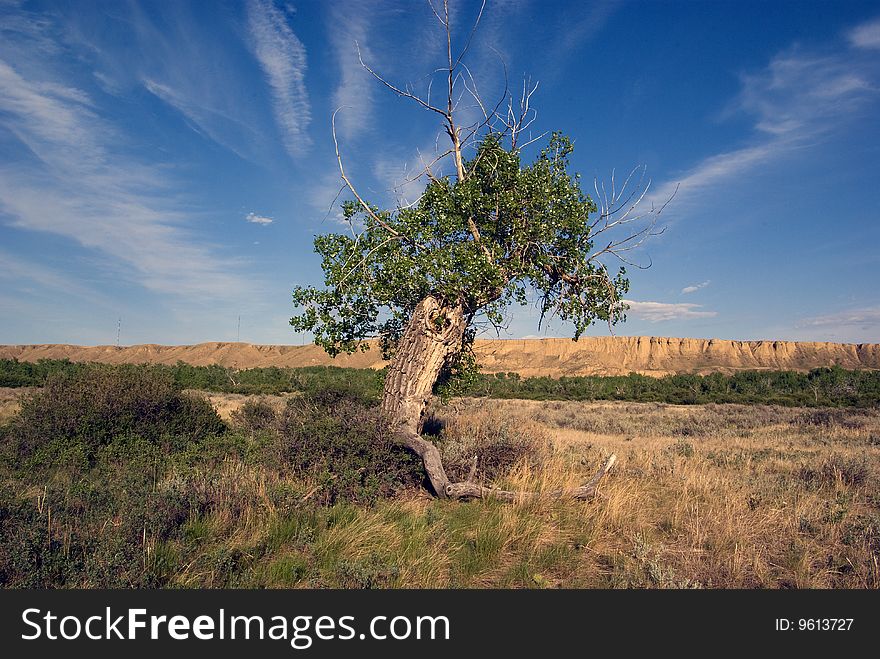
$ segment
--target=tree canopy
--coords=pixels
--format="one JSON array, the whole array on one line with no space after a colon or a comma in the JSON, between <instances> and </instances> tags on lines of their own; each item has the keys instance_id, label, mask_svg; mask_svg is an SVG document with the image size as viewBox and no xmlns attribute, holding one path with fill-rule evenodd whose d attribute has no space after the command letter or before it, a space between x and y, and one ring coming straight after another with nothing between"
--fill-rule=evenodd
<instances>
[{"instance_id":1,"label":"tree canopy","mask_svg":"<svg viewBox=\"0 0 880 659\"><path fill-rule=\"evenodd\" d=\"M592 199L581 188L579 175L570 172L571 141L560 133L553 133L532 163L523 164L521 151L514 145L505 145L505 134L490 131L475 143L474 157L463 161L463 177L431 177L422 196L411 206L385 210L353 200L343 204L344 220L361 231L350 234L330 233L315 237L315 251L322 256L324 288L296 286L292 297L302 312L290 321L296 330L314 332L316 342L332 354L355 351L366 337L381 337L385 347L393 347L419 301L430 295L449 307L460 304L469 323L481 315L494 324L501 324L504 310L513 303L528 305L532 290L542 319L549 314L573 324L575 340L596 320L614 323L621 319L626 308L621 299L630 286L622 264L613 275L596 257L607 249L594 250L594 235L609 224ZM473 330L464 341L473 341Z\"/></svg>"}]
</instances>

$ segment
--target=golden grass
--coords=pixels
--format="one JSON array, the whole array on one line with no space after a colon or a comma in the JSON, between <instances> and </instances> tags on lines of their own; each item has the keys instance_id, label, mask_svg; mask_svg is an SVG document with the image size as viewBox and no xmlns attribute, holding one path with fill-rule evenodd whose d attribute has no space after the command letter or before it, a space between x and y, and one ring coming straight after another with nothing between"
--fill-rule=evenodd
<instances>
[{"instance_id":1,"label":"golden grass","mask_svg":"<svg viewBox=\"0 0 880 659\"><path fill-rule=\"evenodd\" d=\"M880 548L880 490L877 486L880 415L874 411L832 412L830 420L816 411L755 406L710 406L698 407L602 403L545 403L526 401L475 401L458 412L463 415L487 415L527 423L539 420L551 431L553 450L541 471L509 484L518 488L570 485L590 472L606 453L617 453L621 461L606 483L603 500L593 504L569 504L568 525L557 534L560 541L577 531L589 537L578 570L569 570L563 585L581 586L834 587L878 587L877 553Z\"/></svg>"},{"instance_id":2,"label":"golden grass","mask_svg":"<svg viewBox=\"0 0 880 659\"><path fill-rule=\"evenodd\" d=\"M463 400L433 410L443 425L444 451L456 452L455 445L473 447L498 430L527 436L534 451L503 471L493 483L502 488L536 491L575 487L590 477L608 454L617 453L620 462L603 483L600 500L590 502L534 500L506 504L495 501L459 502L433 499L421 490L411 490L367 508L341 503L326 509L312 504L308 494L316 485L234 463L225 464L209 485L227 492L207 518L191 521L193 546L167 549L185 556L172 581L180 586L355 587L443 588L451 587L684 588L877 588L880 583L880 486L880 411L827 411L759 406L720 405L685 407L653 404ZM282 487L293 492L290 505L277 505L270 494Z\"/></svg>"},{"instance_id":3,"label":"golden grass","mask_svg":"<svg viewBox=\"0 0 880 659\"><path fill-rule=\"evenodd\" d=\"M251 396L242 394L207 392L208 391L186 390L193 393L197 393L207 398L215 408L219 416L226 422L233 420L235 413L239 411L246 402L250 400L256 400L263 401L269 404L278 412L282 410L288 398L297 394L268 395L264 396Z\"/></svg>"}]
</instances>

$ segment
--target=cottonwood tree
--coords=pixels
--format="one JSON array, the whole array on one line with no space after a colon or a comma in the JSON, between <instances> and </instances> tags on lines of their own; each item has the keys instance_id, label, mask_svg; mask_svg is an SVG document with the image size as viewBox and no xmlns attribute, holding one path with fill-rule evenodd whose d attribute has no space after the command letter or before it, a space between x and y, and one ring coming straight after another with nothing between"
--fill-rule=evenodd
<instances>
[{"instance_id":1,"label":"cottonwood tree","mask_svg":"<svg viewBox=\"0 0 880 659\"><path fill-rule=\"evenodd\" d=\"M363 339L377 338L390 360L380 408L392 437L421 456L434 493L440 497L484 497L515 498L521 494L488 488L473 482L474 468L466 482L449 482L436 446L421 435L427 403L441 375L474 367L472 348L478 322L500 323L510 304L526 305L532 293L543 319L550 316L573 325L575 341L596 320L612 324L624 319L627 254L652 233L661 208L639 209L649 187L642 170L634 170L622 185L594 186L598 203L582 190L580 176L569 171L573 143L561 133L552 133L531 163L523 163L524 136L536 116L531 104L537 85L525 85L515 102L506 87L500 101L486 105L464 60L483 11L483 6L460 51L454 51L448 4L438 7L429 2L445 36L446 58L440 71L444 84L443 103L393 84L362 62L378 83L438 117L450 147L419 171L426 181L423 194L414 202L385 210L363 198L346 173L334 127L333 133L341 179L353 198L341 204L344 217L352 229L351 235L334 233L317 236L313 245L322 258L324 287L296 287L292 295L299 312L290 322L296 330L313 332L316 342L331 355L369 348ZM613 454L589 483L574 491L551 494L587 499L615 460ZM459 124L459 108L466 98L477 111L478 120L467 125ZM441 160L450 164L451 172L443 175L436 170ZM634 225L638 228L613 237L617 230ZM614 272L603 260L617 260Z\"/></svg>"}]
</instances>

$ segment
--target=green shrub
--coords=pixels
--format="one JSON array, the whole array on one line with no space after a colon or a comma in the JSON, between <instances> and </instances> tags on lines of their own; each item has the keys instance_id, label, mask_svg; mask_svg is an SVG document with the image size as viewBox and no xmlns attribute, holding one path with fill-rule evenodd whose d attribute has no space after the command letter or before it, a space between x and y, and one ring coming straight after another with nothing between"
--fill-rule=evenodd
<instances>
[{"instance_id":1,"label":"green shrub","mask_svg":"<svg viewBox=\"0 0 880 659\"><path fill-rule=\"evenodd\" d=\"M690 458L694 456L695 452L694 447L690 442L680 439L666 449L669 454L675 455L686 458Z\"/></svg>"},{"instance_id":2,"label":"green shrub","mask_svg":"<svg viewBox=\"0 0 880 659\"><path fill-rule=\"evenodd\" d=\"M264 400L248 400L237 410L231 415L233 423L250 432L256 432L268 430L273 427L276 421L276 412L273 406Z\"/></svg>"},{"instance_id":3,"label":"green shrub","mask_svg":"<svg viewBox=\"0 0 880 659\"><path fill-rule=\"evenodd\" d=\"M509 399L558 400L622 400L679 404L728 403L821 407L877 407L880 402L880 370L847 370L835 367L814 369L808 373L788 371L743 371L728 375L713 373L709 375L677 374L657 378L632 373L626 376L535 377L523 379L515 373L482 374L469 372L468 378L456 378L439 387L440 393ZM181 388L243 394L278 394L292 391L314 396L325 389L344 389L351 395L374 403L382 393L385 371L319 366L296 368L273 367L232 370L219 365L192 366L179 361L175 366L158 365L136 367L160 371L170 376ZM34 363L0 359L0 387L42 386L48 378L59 373L74 374L95 368L95 364L76 364L66 360L44 360Z\"/></svg>"},{"instance_id":4,"label":"green shrub","mask_svg":"<svg viewBox=\"0 0 880 659\"><path fill-rule=\"evenodd\" d=\"M168 373L150 368L138 367L93 367L76 374L60 373L49 376L43 389L23 399L21 410L4 432L3 444L6 457L31 468L47 467L74 458L79 463L93 464L101 448L122 436L136 436L147 442L155 444L196 440L225 431L225 426L209 402L199 397L182 393Z\"/></svg>"},{"instance_id":5,"label":"green shrub","mask_svg":"<svg viewBox=\"0 0 880 659\"><path fill-rule=\"evenodd\" d=\"M294 471L318 481L319 489L314 496L319 501L329 504L341 499L372 504L380 496L387 496L404 486L420 484L424 479L424 471L420 460L406 449L392 443L380 422L377 409L368 407L360 397L350 397L347 392L329 389L318 395L291 398L277 424L281 440L283 459Z\"/></svg>"},{"instance_id":6,"label":"green shrub","mask_svg":"<svg viewBox=\"0 0 880 659\"><path fill-rule=\"evenodd\" d=\"M11 588L104 587L159 587L167 585L173 573L174 551L165 542L181 536L185 523L195 511L204 510L209 503L190 483L183 489L157 489L132 482L126 488L122 482L106 483L97 478L93 483L84 479L69 487L49 485L42 490L38 501L20 496L7 483L0 488L0 587Z\"/></svg>"},{"instance_id":7,"label":"green shrub","mask_svg":"<svg viewBox=\"0 0 880 659\"><path fill-rule=\"evenodd\" d=\"M367 504L404 486L420 484L424 477L420 461L403 448L392 445L381 429L377 412L366 403L369 398L347 387L294 398L279 416L263 402L245 406L241 419L252 432L227 432L208 402L184 395L166 372L142 367L100 367L73 374L50 375L44 390L26 400L23 411L0 436L6 459L0 470L0 588L150 588L171 586L198 556L210 574L203 583L215 586L230 586L255 557L237 548L211 545L213 531L200 520L219 518L233 525L245 523L269 501L286 517L271 534L272 546L309 537L322 504L343 499ZM252 473L295 471L304 479L274 481L264 492ZM386 578L368 566L352 565L351 581L368 585Z\"/></svg>"}]
</instances>

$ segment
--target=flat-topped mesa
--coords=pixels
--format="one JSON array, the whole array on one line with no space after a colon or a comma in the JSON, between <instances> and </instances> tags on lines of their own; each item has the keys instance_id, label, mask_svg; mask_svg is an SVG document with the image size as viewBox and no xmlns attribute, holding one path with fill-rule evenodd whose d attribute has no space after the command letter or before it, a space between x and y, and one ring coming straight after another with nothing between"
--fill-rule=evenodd
<instances>
[{"instance_id":1,"label":"flat-topped mesa","mask_svg":"<svg viewBox=\"0 0 880 659\"><path fill-rule=\"evenodd\" d=\"M791 370L804 371L818 367L838 366L849 369L880 369L880 344L844 344L809 342L763 341L732 341L712 339L686 339L659 337L589 337L574 343L567 339L479 341L477 351L483 370L490 372L510 370L528 376L624 375L633 372L659 376L674 373L730 373L743 370Z\"/></svg>"},{"instance_id":2,"label":"flat-topped mesa","mask_svg":"<svg viewBox=\"0 0 880 659\"><path fill-rule=\"evenodd\" d=\"M851 344L775 341L748 341L655 337L584 337L576 342L564 338L538 339L499 339L477 340L475 348L483 372L516 372L525 377L541 376L624 375L633 372L655 376L677 373L731 373L743 370L788 370L805 371L818 367L838 366L848 369L880 369L880 344ZM0 345L0 358L33 362L43 359L67 359L78 362L175 364L179 361L198 366L216 364L232 368L277 367L298 367L320 365L380 369L387 365L373 341L370 350L331 358L320 347L313 345L259 345L231 342L213 342L187 346L168 346L149 344L131 346L21 345Z\"/></svg>"}]
</instances>

